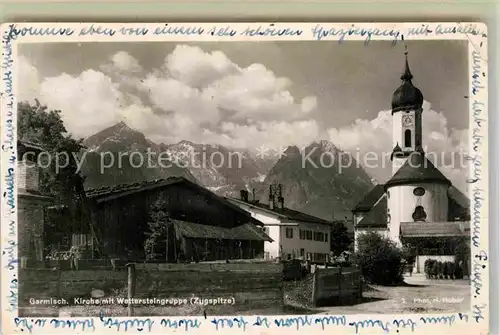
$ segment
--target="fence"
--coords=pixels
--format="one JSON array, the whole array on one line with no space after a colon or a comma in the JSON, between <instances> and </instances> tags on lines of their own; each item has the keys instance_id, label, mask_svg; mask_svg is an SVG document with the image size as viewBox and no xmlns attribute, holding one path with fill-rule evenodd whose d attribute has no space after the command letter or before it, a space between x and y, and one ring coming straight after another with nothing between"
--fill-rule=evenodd
<instances>
[{"instance_id":1,"label":"fence","mask_svg":"<svg viewBox=\"0 0 500 335\"><path fill-rule=\"evenodd\" d=\"M271 308L278 311L284 306L283 298L282 265L277 263L212 263L168 264L133 263L117 271L109 270L81 270L77 271L54 269L33 269L27 268L19 270L19 289L20 297L19 306L29 307L29 298L43 299L52 298L58 299L63 298L71 305L78 297L90 297L91 292L95 290L103 290L108 297L111 292L127 292L128 296L121 297L169 299L178 298L189 299L195 296L200 299L234 299L233 311L245 311ZM129 314L133 314L134 308L139 306L129 305Z\"/></svg>"},{"instance_id":2,"label":"fence","mask_svg":"<svg viewBox=\"0 0 500 335\"><path fill-rule=\"evenodd\" d=\"M347 268L339 267L333 268L316 268L313 276L312 305L317 306L333 304L341 304L361 299L362 295L362 287L361 274L358 269L351 267Z\"/></svg>"}]
</instances>

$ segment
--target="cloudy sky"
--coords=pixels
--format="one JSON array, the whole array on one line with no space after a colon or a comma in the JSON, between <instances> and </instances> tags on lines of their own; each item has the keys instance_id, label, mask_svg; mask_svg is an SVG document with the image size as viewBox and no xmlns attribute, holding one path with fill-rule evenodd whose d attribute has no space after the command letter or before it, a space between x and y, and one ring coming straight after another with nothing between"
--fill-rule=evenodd
<instances>
[{"instance_id":1,"label":"cloudy sky","mask_svg":"<svg viewBox=\"0 0 500 335\"><path fill-rule=\"evenodd\" d=\"M403 45L392 47L390 42L375 41L366 46L361 42L345 42L341 44L323 41L319 42L235 42L183 44L171 43L56 43L24 44L20 46L18 99L31 101L35 98L52 109L60 109L68 131L78 137L86 137L120 121L125 121L129 126L142 132L154 142L173 143L182 140L254 149L263 146L271 148L292 145L303 146L320 139L327 139L350 153L385 152L392 150L392 127L389 109L392 93L399 86L404 64ZM408 43L410 67L414 76L414 84L422 90L425 99L424 112L424 143L431 151L452 153L467 149L468 107L468 78L467 43L460 41L419 41ZM463 168L442 166L443 172L456 183L465 184ZM390 169L373 169L369 172L382 182L389 177Z\"/></svg>"}]
</instances>

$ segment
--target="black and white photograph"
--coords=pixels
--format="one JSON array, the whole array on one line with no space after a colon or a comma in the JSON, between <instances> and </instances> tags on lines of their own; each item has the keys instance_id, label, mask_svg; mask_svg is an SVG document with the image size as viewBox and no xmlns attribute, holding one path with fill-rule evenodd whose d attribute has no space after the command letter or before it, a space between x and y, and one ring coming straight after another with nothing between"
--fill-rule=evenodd
<instances>
[{"instance_id":1,"label":"black and white photograph","mask_svg":"<svg viewBox=\"0 0 500 335\"><path fill-rule=\"evenodd\" d=\"M19 282L18 314L23 317L162 317L234 315L325 315L458 313L470 311L473 280L471 255L470 92L469 41L461 39L398 40L373 40L367 45L365 40L277 41L51 42L18 44L16 57L17 151L17 218Z\"/></svg>"}]
</instances>

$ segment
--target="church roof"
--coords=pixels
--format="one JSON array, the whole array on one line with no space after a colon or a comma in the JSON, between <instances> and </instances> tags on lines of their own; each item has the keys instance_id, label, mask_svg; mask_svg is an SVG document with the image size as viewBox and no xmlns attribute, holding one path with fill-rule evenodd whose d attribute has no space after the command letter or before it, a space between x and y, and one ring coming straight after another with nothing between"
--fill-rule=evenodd
<instances>
[{"instance_id":1,"label":"church roof","mask_svg":"<svg viewBox=\"0 0 500 335\"><path fill-rule=\"evenodd\" d=\"M402 110L417 109L421 109L423 102L423 94L418 88L413 85L412 80L413 76L410 71L407 56L407 52L405 52L405 71L401 78L402 82L401 86L397 88L393 94L392 103L392 113L394 113Z\"/></svg>"},{"instance_id":2,"label":"church roof","mask_svg":"<svg viewBox=\"0 0 500 335\"><path fill-rule=\"evenodd\" d=\"M400 228L400 232L402 237L443 237L462 236L466 236L470 234L470 222L402 222Z\"/></svg>"},{"instance_id":3,"label":"church roof","mask_svg":"<svg viewBox=\"0 0 500 335\"><path fill-rule=\"evenodd\" d=\"M384 196L367 214L359 223L354 226L357 228L383 228L387 227L387 198Z\"/></svg>"},{"instance_id":4,"label":"church roof","mask_svg":"<svg viewBox=\"0 0 500 335\"><path fill-rule=\"evenodd\" d=\"M468 209L470 206L470 202L469 198L454 186L451 186L448 192L450 198L463 208Z\"/></svg>"},{"instance_id":5,"label":"church roof","mask_svg":"<svg viewBox=\"0 0 500 335\"><path fill-rule=\"evenodd\" d=\"M402 166L385 185L386 188L392 186L404 184L408 183L423 182L441 183L451 185L451 182L426 158L424 153L418 152L413 152L408 158L406 162Z\"/></svg>"},{"instance_id":6,"label":"church roof","mask_svg":"<svg viewBox=\"0 0 500 335\"><path fill-rule=\"evenodd\" d=\"M352 210L352 212L366 212L371 210L374 205L380 198L385 192L383 184L379 184L375 186L368 193Z\"/></svg>"}]
</instances>

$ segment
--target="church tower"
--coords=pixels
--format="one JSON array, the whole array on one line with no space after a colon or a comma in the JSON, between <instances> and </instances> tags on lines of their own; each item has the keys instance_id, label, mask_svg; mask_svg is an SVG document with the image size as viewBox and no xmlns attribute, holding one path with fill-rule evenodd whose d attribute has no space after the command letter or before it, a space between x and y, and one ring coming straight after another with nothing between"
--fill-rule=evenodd
<instances>
[{"instance_id":1,"label":"church tower","mask_svg":"<svg viewBox=\"0 0 500 335\"><path fill-rule=\"evenodd\" d=\"M392 174L396 173L405 162L412 152L422 151L422 112L423 96L420 90L412 84L413 75L410 70L408 62L408 53L406 50L405 55L405 70L401 77L402 83L393 94L392 103L393 131L393 151L391 155L392 165Z\"/></svg>"},{"instance_id":2,"label":"church tower","mask_svg":"<svg viewBox=\"0 0 500 335\"><path fill-rule=\"evenodd\" d=\"M410 71L407 57L409 53L405 52L405 70L401 77L402 83L395 91L392 98L393 134L393 151L391 156L393 172L393 176L385 185L385 190L387 201L387 225L389 237L396 243L401 244L400 235L401 223L443 222L447 220L448 210L448 190L452 183L425 157L422 145L422 112L423 96L420 90L413 85L411 81L413 77Z\"/></svg>"}]
</instances>

